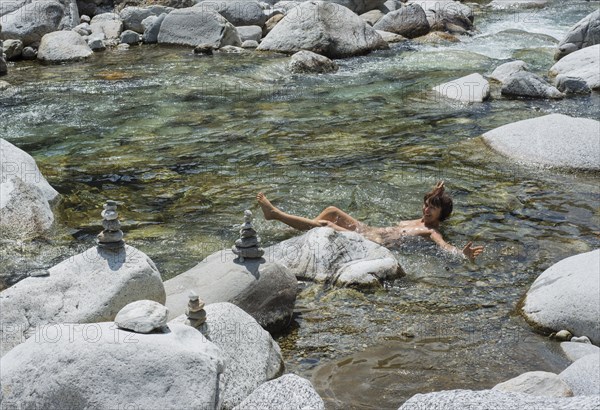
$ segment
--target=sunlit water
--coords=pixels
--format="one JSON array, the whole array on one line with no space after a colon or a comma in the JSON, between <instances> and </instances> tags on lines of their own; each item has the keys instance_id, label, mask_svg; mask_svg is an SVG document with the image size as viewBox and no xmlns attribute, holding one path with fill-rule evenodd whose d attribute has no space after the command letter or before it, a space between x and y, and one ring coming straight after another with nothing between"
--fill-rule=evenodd
<instances>
[{"instance_id":1,"label":"sunlit water","mask_svg":"<svg viewBox=\"0 0 600 410\"><path fill-rule=\"evenodd\" d=\"M327 205L336 205L373 226L419 217L422 194L443 178L455 199L455 213L442 229L447 240L460 246L470 240L487 248L475 265L441 255L432 244L412 239L394 250L408 276L377 292L334 291L303 283L290 334L279 338L289 370L311 379L331 408L396 408L414 393L453 388L486 388L528 370L560 371L566 364L553 342L533 333L518 314L517 304L537 275L558 260L600 246L598 176L517 165L489 150L479 137L483 132L513 121L554 113L598 119L599 94L554 101L501 99L495 84L491 101L473 105L458 104L438 97L429 90L437 84L475 72L489 74L497 65L515 58L525 59L536 73L546 74L557 42L571 25L598 6L598 2L557 2L544 10L499 13L479 9L476 21L480 33L451 45L402 44L367 56L339 61L339 73L317 76L288 74L286 57L253 53L196 58L189 49L150 46L100 53L85 63L51 66L21 62L5 78L17 88L0 96L0 135L34 155L48 180L64 195L56 210L57 228L48 239L30 244L3 244L5 269L20 270L52 264L93 244L94 235L101 229L99 212L104 199L118 199L127 242L153 257L165 280L184 271L215 250L232 245L244 208L256 209L254 195L264 190L275 204L292 213L313 216ZM278 223L259 218L255 221L264 243L270 244L297 234Z\"/></svg>"}]
</instances>

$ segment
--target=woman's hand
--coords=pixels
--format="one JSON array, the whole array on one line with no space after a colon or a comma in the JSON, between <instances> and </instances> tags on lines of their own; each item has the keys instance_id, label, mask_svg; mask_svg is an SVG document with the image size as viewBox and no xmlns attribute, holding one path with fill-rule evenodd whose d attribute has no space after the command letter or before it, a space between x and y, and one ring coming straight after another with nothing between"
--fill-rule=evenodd
<instances>
[{"instance_id":1,"label":"woman's hand","mask_svg":"<svg viewBox=\"0 0 600 410\"><path fill-rule=\"evenodd\" d=\"M478 246L472 247L473 243L472 242L468 242L462 251L465 256L472 262L476 259L475 258L483 252L484 248L483 246Z\"/></svg>"}]
</instances>

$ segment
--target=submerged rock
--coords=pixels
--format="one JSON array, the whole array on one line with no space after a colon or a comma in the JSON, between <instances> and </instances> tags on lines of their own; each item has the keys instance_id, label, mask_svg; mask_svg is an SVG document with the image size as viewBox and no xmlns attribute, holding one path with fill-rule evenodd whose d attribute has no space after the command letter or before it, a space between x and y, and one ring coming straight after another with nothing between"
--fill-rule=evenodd
<instances>
[{"instance_id":1,"label":"submerged rock","mask_svg":"<svg viewBox=\"0 0 600 410\"><path fill-rule=\"evenodd\" d=\"M448 98L469 103L482 102L489 98L490 94L490 89L488 81L480 74L476 73L442 84L433 88L433 90Z\"/></svg>"},{"instance_id":2,"label":"submerged rock","mask_svg":"<svg viewBox=\"0 0 600 410\"><path fill-rule=\"evenodd\" d=\"M600 65L600 44L587 47L572 53L563 58L551 67L549 74L550 78L563 74L572 77L580 78L586 81L590 89L595 90L600 90L600 71L598 68Z\"/></svg>"},{"instance_id":3,"label":"submerged rock","mask_svg":"<svg viewBox=\"0 0 600 410\"><path fill-rule=\"evenodd\" d=\"M538 76L532 73L524 71L517 71L506 78L503 83L501 90L502 95L517 97L540 98L559 99L564 98L564 94L554 87Z\"/></svg>"},{"instance_id":4,"label":"submerged rock","mask_svg":"<svg viewBox=\"0 0 600 410\"><path fill-rule=\"evenodd\" d=\"M324 410L325 408L323 401L309 381L294 374L287 374L274 380L265 383L260 386L233 410L252 410L256 409L267 410L278 410L282 409L291 410Z\"/></svg>"},{"instance_id":5,"label":"submerged rock","mask_svg":"<svg viewBox=\"0 0 600 410\"><path fill-rule=\"evenodd\" d=\"M487 6L497 10L520 9L541 8L547 5L548 0L492 0Z\"/></svg>"},{"instance_id":6,"label":"submerged rock","mask_svg":"<svg viewBox=\"0 0 600 410\"><path fill-rule=\"evenodd\" d=\"M577 77L573 77L566 75L561 74L556 77L556 85L557 89L566 94L588 94L592 92L585 80Z\"/></svg>"},{"instance_id":7,"label":"submerged rock","mask_svg":"<svg viewBox=\"0 0 600 410\"><path fill-rule=\"evenodd\" d=\"M415 38L427 34L430 30L430 26L425 13L419 4L408 4L395 11L388 13L373 26L374 29L395 33L408 38Z\"/></svg>"},{"instance_id":8,"label":"submerged rock","mask_svg":"<svg viewBox=\"0 0 600 410\"><path fill-rule=\"evenodd\" d=\"M45 35L42 39L37 54L37 59L46 62L52 63L70 61L75 61L87 58L91 56L93 52L84 39L78 33L71 31L57 31Z\"/></svg>"},{"instance_id":9,"label":"submerged rock","mask_svg":"<svg viewBox=\"0 0 600 410\"><path fill-rule=\"evenodd\" d=\"M554 56L555 60L559 60L569 54L583 48L598 44L600 43L600 8L585 17L573 26L559 44L557 51Z\"/></svg>"},{"instance_id":10,"label":"submerged rock","mask_svg":"<svg viewBox=\"0 0 600 410\"><path fill-rule=\"evenodd\" d=\"M499 390L509 392L516 392L530 394L536 396L559 397L572 397L573 393L570 388L557 374L543 371L532 371L520 375L514 378L496 385L492 390Z\"/></svg>"},{"instance_id":11,"label":"submerged rock","mask_svg":"<svg viewBox=\"0 0 600 410\"><path fill-rule=\"evenodd\" d=\"M600 122L590 119L570 117L562 114L551 114L545 116L516 122L499 127L483 134L484 141L500 153L518 161L546 166L590 170L600 170L600 142L598 138ZM569 326L558 326L553 330L560 330Z\"/></svg>"},{"instance_id":12,"label":"submerged rock","mask_svg":"<svg viewBox=\"0 0 600 410\"><path fill-rule=\"evenodd\" d=\"M489 78L499 82L504 83L512 74L523 71L527 71L530 67L524 61L520 60L515 61L507 62L495 68Z\"/></svg>"},{"instance_id":13,"label":"submerged rock","mask_svg":"<svg viewBox=\"0 0 600 410\"><path fill-rule=\"evenodd\" d=\"M377 30L376 30L378 34L382 37L382 39L388 43L397 43L407 41L405 37L398 34L385 31Z\"/></svg>"},{"instance_id":14,"label":"submerged rock","mask_svg":"<svg viewBox=\"0 0 600 410\"><path fill-rule=\"evenodd\" d=\"M308 51L303 50L296 53L290 58L289 68L292 73L328 73L338 71L338 66L335 62L324 56Z\"/></svg>"},{"instance_id":15,"label":"submerged rock","mask_svg":"<svg viewBox=\"0 0 600 410\"><path fill-rule=\"evenodd\" d=\"M575 396L588 396L595 397L597 405L600 400L600 355L597 353L593 353L577 360L558 375L572 390Z\"/></svg>"},{"instance_id":16,"label":"submerged rock","mask_svg":"<svg viewBox=\"0 0 600 410\"><path fill-rule=\"evenodd\" d=\"M31 338L2 358L0 362L3 404L20 403L24 408L63 409L103 408L108 409L128 408L143 409L189 409L220 408L220 393L224 387L221 380L225 365L222 351L192 327L172 323L167 333L142 334L119 330L112 322L84 324L57 324L41 329Z\"/></svg>"}]
</instances>

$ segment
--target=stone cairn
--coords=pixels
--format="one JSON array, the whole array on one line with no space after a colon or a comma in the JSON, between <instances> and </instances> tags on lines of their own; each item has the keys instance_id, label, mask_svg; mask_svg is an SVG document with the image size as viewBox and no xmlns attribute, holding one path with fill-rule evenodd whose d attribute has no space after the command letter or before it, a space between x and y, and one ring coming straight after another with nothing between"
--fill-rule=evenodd
<instances>
[{"instance_id":1,"label":"stone cairn","mask_svg":"<svg viewBox=\"0 0 600 410\"><path fill-rule=\"evenodd\" d=\"M232 248L233 253L237 255L240 261L243 263L245 258L261 258L264 254L264 250L260 246L260 239L257 235L257 233L253 226L252 221L253 218L251 210L244 210L244 223L240 230L240 239L236 240L235 244Z\"/></svg>"},{"instance_id":2,"label":"stone cairn","mask_svg":"<svg viewBox=\"0 0 600 410\"><path fill-rule=\"evenodd\" d=\"M97 242L99 247L110 249L118 249L124 247L125 242L123 240L123 232L120 230L121 226L118 219L117 206L117 202L108 199L103 206L103 210L101 214L103 218L102 224L104 229L97 237Z\"/></svg>"},{"instance_id":3,"label":"stone cairn","mask_svg":"<svg viewBox=\"0 0 600 410\"><path fill-rule=\"evenodd\" d=\"M5 56L3 52L3 42L4 41L0 40L0 76L7 74L8 69ZM1 30L1 24L0 26L0 32Z\"/></svg>"},{"instance_id":4,"label":"stone cairn","mask_svg":"<svg viewBox=\"0 0 600 410\"><path fill-rule=\"evenodd\" d=\"M194 291L190 291L189 295L189 299L188 306L186 312L187 319L186 324L195 328L199 328L205 323L206 319L206 312L204 309L205 304Z\"/></svg>"}]
</instances>

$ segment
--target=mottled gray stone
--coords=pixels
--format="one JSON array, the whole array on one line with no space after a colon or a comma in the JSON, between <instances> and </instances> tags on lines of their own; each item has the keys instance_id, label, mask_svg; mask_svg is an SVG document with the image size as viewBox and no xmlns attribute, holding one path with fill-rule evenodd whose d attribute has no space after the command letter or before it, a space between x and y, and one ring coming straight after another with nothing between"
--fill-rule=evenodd
<instances>
[{"instance_id":1,"label":"mottled gray stone","mask_svg":"<svg viewBox=\"0 0 600 410\"><path fill-rule=\"evenodd\" d=\"M548 2L548 0L492 0L487 6L497 10L518 9L543 8Z\"/></svg>"},{"instance_id":2,"label":"mottled gray stone","mask_svg":"<svg viewBox=\"0 0 600 410\"><path fill-rule=\"evenodd\" d=\"M325 410L324 403L309 381L294 374L286 374L274 380L265 383L260 386L249 396L233 410L253 410L257 409L266 410Z\"/></svg>"},{"instance_id":3,"label":"mottled gray stone","mask_svg":"<svg viewBox=\"0 0 600 410\"><path fill-rule=\"evenodd\" d=\"M229 22L235 26L244 26L257 25L262 27L267 20L267 16L263 11L263 9L258 1L250 0L222 0L218 1L210 0L204 0L193 6L199 10L209 12L215 12L226 18Z\"/></svg>"},{"instance_id":4,"label":"mottled gray stone","mask_svg":"<svg viewBox=\"0 0 600 410\"><path fill-rule=\"evenodd\" d=\"M488 99L490 95L490 89L488 81L480 74L476 73L439 85L433 88L434 91L448 98L469 103L482 102Z\"/></svg>"},{"instance_id":5,"label":"mottled gray stone","mask_svg":"<svg viewBox=\"0 0 600 410\"><path fill-rule=\"evenodd\" d=\"M571 341L572 342L562 342L560 345L563 351L568 358L573 362L585 356L593 354L600 355L600 348L597 346L591 344Z\"/></svg>"},{"instance_id":6,"label":"mottled gray stone","mask_svg":"<svg viewBox=\"0 0 600 410\"><path fill-rule=\"evenodd\" d=\"M501 90L502 95L509 96L536 98L540 98L559 99L564 98L564 94L541 78L535 74L524 71L519 71L510 75L503 83Z\"/></svg>"},{"instance_id":7,"label":"mottled gray stone","mask_svg":"<svg viewBox=\"0 0 600 410\"><path fill-rule=\"evenodd\" d=\"M93 52L84 39L78 34L72 31L59 31L47 34L42 38L37 55L37 59L46 62L54 63L58 62L75 61L87 58L91 56Z\"/></svg>"},{"instance_id":8,"label":"mottled gray stone","mask_svg":"<svg viewBox=\"0 0 600 410\"><path fill-rule=\"evenodd\" d=\"M303 50L296 53L290 58L289 68L292 73L328 73L338 71L338 66L335 62L324 56L308 51Z\"/></svg>"},{"instance_id":9,"label":"mottled gray stone","mask_svg":"<svg viewBox=\"0 0 600 410\"><path fill-rule=\"evenodd\" d=\"M242 43L241 47L245 49L256 49L259 45L259 43L257 41L253 40L247 40Z\"/></svg>"},{"instance_id":10,"label":"mottled gray stone","mask_svg":"<svg viewBox=\"0 0 600 410\"><path fill-rule=\"evenodd\" d=\"M143 42L149 44L158 43L158 37L160 30L162 24L167 15L165 12L157 17L150 16L142 22L147 24L143 34Z\"/></svg>"},{"instance_id":11,"label":"mottled gray stone","mask_svg":"<svg viewBox=\"0 0 600 410\"><path fill-rule=\"evenodd\" d=\"M556 86L558 90L566 94L588 94L592 92L588 85L586 81L582 79L577 77L573 77L566 75L561 74L556 77Z\"/></svg>"},{"instance_id":12,"label":"mottled gray stone","mask_svg":"<svg viewBox=\"0 0 600 410\"><path fill-rule=\"evenodd\" d=\"M527 372L507 381L498 384L492 389L510 392L515 392L529 394L536 396L559 397L572 397L573 393L570 388L557 374L543 371Z\"/></svg>"},{"instance_id":13,"label":"mottled gray stone","mask_svg":"<svg viewBox=\"0 0 600 410\"><path fill-rule=\"evenodd\" d=\"M2 47L3 51L7 60L15 60L21 57L23 49L23 42L19 40L4 40Z\"/></svg>"},{"instance_id":14,"label":"mottled gray stone","mask_svg":"<svg viewBox=\"0 0 600 410\"><path fill-rule=\"evenodd\" d=\"M430 30L430 26L425 13L419 4L408 4L395 11L388 13L373 26L374 29L399 34L408 38L413 38L427 34Z\"/></svg>"},{"instance_id":15,"label":"mottled gray stone","mask_svg":"<svg viewBox=\"0 0 600 410\"><path fill-rule=\"evenodd\" d=\"M92 51L102 51L106 49L105 38L105 36L103 32L99 32L101 33L95 33L88 37L88 45Z\"/></svg>"},{"instance_id":16,"label":"mottled gray stone","mask_svg":"<svg viewBox=\"0 0 600 410\"><path fill-rule=\"evenodd\" d=\"M496 67L490 76L490 78L499 82L503 83L513 74L517 72L523 71L527 71L529 67L524 61L520 60L508 62Z\"/></svg>"},{"instance_id":17,"label":"mottled gray stone","mask_svg":"<svg viewBox=\"0 0 600 410\"><path fill-rule=\"evenodd\" d=\"M361 19L362 19L368 24L371 26L375 25L380 19L384 17L385 14L382 11L378 10L371 10L367 12L360 15Z\"/></svg>"},{"instance_id":18,"label":"mottled gray stone","mask_svg":"<svg viewBox=\"0 0 600 410\"><path fill-rule=\"evenodd\" d=\"M144 33L145 29L144 25L142 24L144 19L151 16L158 16L164 13L168 14L174 8L157 5L147 7L126 7L120 12L119 17L123 20L124 30L131 30L141 34Z\"/></svg>"},{"instance_id":19,"label":"mottled gray stone","mask_svg":"<svg viewBox=\"0 0 600 410\"><path fill-rule=\"evenodd\" d=\"M583 48L598 44L600 43L600 8L585 17L573 26L561 41L558 46L557 51L554 56L555 60L559 60L568 54Z\"/></svg>"},{"instance_id":20,"label":"mottled gray stone","mask_svg":"<svg viewBox=\"0 0 600 410\"><path fill-rule=\"evenodd\" d=\"M377 30L377 32L382 38L382 39L388 43L395 43L407 41L405 37L395 33L391 33L386 31Z\"/></svg>"},{"instance_id":21,"label":"mottled gray stone","mask_svg":"<svg viewBox=\"0 0 600 410\"><path fill-rule=\"evenodd\" d=\"M598 397L600 394L600 353L593 353L577 360L558 375L572 390L575 396L587 396Z\"/></svg>"},{"instance_id":22,"label":"mottled gray stone","mask_svg":"<svg viewBox=\"0 0 600 410\"><path fill-rule=\"evenodd\" d=\"M243 42L247 40L253 40L259 43L262 37L262 29L260 26L252 25L250 26L240 26L236 27L241 40Z\"/></svg>"},{"instance_id":23,"label":"mottled gray stone","mask_svg":"<svg viewBox=\"0 0 600 410\"><path fill-rule=\"evenodd\" d=\"M134 31L130 30L126 30L121 33L120 40L121 43L132 45L138 45L141 40L141 35Z\"/></svg>"},{"instance_id":24,"label":"mottled gray stone","mask_svg":"<svg viewBox=\"0 0 600 410\"><path fill-rule=\"evenodd\" d=\"M458 1L450 0L412 0L410 3L418 4L424 10L431 29L433 31L446 31L452 33L463 34L473 29L474 14L472 9L468 6Z\"/></svg>"},{"instance_id":25,"label":"mottled gray stone","mask_svg":"<svg viewBox=\"0 0 600 410\"><path fill-rule=\"evenodd\" d=\"M149 333L155 330L160 330L166 325L168 316L168 309L160 303L149 300L139 300L128 304L121 309L117 314L114 321L117 326L122 329L131 330L138 333Z\"/></svg>"},{"instance_id":26,"label":"mottled gray stone","mask_svg":"<svg viewBox=\"0 0 600 410\"><path fill-rule=\"evenodd\" d=\"M563 58L552 66L549 72L549 77L554 77L563 74L572 77L577 77L586 81L589 87L593 90L600 90L600 71L598 68L600 65L600 44L591 46L575 51Z\"/></svg>"},{"instance_id":27,"label":"mottled gray stone","mask_svg":"<svg viewBox=\"0 0 600 410\"><path fill-rule=\"evenodd\" d=\"M97 34L104 33L106 40L114 40L119 38L121 33L123 30L123 22L118 14L114 13L103 13L97 15L93 17L90 23L92 33Z\"/></svg>"},{"instance_id":28,"label":"mottled gray stone","mask_svg":"<svg viewBox=\"0 0 600 410\"><path fill-rule=\"evenodd\" d=\"M22 58L25 60L35 60L37 57L37 50L31 47L24 47L22 54Z\"/></svg>"},{"instance_id":29,"label":"mottled gray stone","mask_svg":"<svg viewBox=\"0 0 600 410\"><path fill-rule=\"evenodd\" d=\"M495 150L509 157L522 162L554 167L596 170L600 170L600 143L598 136L600 129L600 122L590 119L570 117L562 114L552 114L544 116L516 122L499 127L483 134L484 140ZM561 330L567 326L557 326L554 330Z\"/></svg>"}]
</instances>

